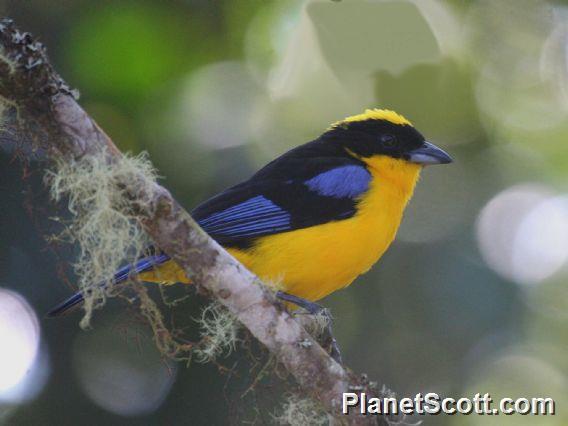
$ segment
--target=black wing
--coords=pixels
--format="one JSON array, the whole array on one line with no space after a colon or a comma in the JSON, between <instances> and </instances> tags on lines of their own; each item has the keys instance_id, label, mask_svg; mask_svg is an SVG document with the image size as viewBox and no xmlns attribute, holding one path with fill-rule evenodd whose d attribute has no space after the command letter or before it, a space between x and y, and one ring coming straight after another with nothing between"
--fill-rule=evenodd
<instances>
[{"instance_id":1,"label":"black wing","mask_svg":"<svg viewBox=\"0 0 568 426\"><path fill-rule=\"evenodd\" d=\"M206 232L222 245L238 247L249 247L257 237L304 228L350 217L355 214L357 200L368 189L371 177L364 165L355 159L336 157L312 157L304 158L287 154L259 171L249 180L225 191L203 203L193 210L192 215Z\"/></svg>"}]
</instances>

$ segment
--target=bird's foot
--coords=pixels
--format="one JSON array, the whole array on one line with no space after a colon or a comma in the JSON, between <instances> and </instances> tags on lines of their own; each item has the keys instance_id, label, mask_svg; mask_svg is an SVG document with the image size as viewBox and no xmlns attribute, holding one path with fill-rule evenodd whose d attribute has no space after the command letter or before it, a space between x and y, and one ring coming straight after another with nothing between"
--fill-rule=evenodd
<instances>
[{"instance_id":1,"label":"bird's foot","mask_svg":"<svg viewBox=\"0 0 568 426\"><path fill-rule=\"evenodd\" d=\"M333 334L332 326L333 322L333 318L330 311L322 305L307 300L281 291L277 291L276 295L280 300L291 303L303 309L314 318L320 318L324 319L325 323L322 328L320 335L322 346L327 347L331 357L340 364L342 364L342 358L338 343Z\"/></svg>"}]
</instances>

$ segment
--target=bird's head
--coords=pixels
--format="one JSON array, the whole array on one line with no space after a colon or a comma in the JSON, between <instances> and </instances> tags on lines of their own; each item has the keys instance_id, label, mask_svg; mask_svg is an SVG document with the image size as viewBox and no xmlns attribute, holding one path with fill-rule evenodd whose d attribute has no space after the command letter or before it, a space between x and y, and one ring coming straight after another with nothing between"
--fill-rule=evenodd
<instances>
[{"instance_id":1,"label":"bird's head","mask_svg":"<svg viewBox=\"0 0 568 426\"><path fill-rule=\"evenodd\" d=\"M444 151L426 140L413 126L406 118L391 110L379 109L367 109L364 113L349 117L332 125L324 135L325 138L340 144L349 154L365 160L375 157L388 157L398 160L419 165L445 164L452 162L452 158Z\"/></svg>"}]
</instances>

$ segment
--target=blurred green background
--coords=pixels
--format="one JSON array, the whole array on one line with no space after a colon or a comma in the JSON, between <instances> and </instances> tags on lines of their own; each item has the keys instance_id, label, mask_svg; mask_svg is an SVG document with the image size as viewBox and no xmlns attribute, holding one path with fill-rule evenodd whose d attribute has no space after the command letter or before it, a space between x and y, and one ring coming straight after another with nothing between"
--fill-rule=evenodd
<instances>
[{"instance_id":1,"label":"blurred green background","mask_svg":"<svg viewBox=\"0 0 568 426\"><path fill-rule=\"evenodd\" d=\"M554 416L438 416L423 419L425 425L568 425L568 195L568 2L527 0L421 1L176 0L169 1L0 1L1 15L13 17L21 28L41 37L61 75L81 92L81 102L124 151L148 151L166 186L188 208L242 179L285 150L316 137L329 123L371 107L393 108L408 117L427 138L446 149L456 159L453 165L426 169L407 212L396 242L375 268L350 287L323 300L336 317L335 330L348 365L407 397L421 391L456 397L488 392L494 397L555 397L558 413ZM244 419L233 415L229 405L239 403L240 394L224 387L226 379L211 365L173 365L161 360L148 337L125 337L125 304L115 300L96 314L91 331L79 330L80 315L50 322L42 317L48 308L71 292L58 276L58 266L72 262L72 250L48 251L39 225L54 213L46 206L39 171L24 179L20 164L5 150L0 160L0 421L11 425L238 424ZM269 423L270 413L262 413L256 424Z\"/></svg>"}]
</instances>

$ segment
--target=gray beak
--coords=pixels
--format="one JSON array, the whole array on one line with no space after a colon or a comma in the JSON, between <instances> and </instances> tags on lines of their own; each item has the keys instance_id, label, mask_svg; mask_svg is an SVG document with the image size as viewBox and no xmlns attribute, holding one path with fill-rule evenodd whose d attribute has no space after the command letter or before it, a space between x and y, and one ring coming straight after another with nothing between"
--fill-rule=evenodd
<instances>
[{"instance_id":1,"label":"gray beak","mask_svg":"<svg viewBox=\"0 0 568 426\"><path fill-rule=\"evenodd\" d=\"M454 160L444 151L433 144L429 142L425 141L423 145L407 153L409 162L425 165L440 164L445 164L450 163Z\"/></svg>"}]
</instances>

